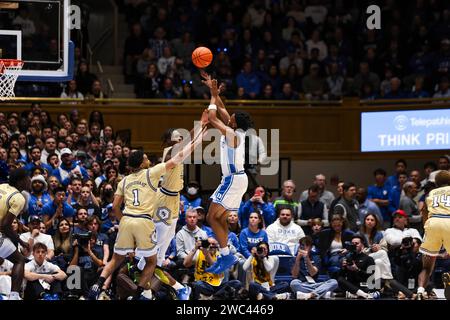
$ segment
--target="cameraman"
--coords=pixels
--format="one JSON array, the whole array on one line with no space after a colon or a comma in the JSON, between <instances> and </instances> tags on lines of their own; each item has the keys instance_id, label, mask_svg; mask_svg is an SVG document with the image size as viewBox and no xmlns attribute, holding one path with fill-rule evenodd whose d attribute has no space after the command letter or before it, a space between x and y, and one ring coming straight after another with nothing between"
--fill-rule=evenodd
<instances>
[{"instance_id":1,"label":"cameraman","mask_svg":"<svg viewBox=\"0 0 450 320\"><path fill-rule=\"evenodd\" d=\"M365 283L371 274L367 272L370 266L375 266L375 262L373 258L366 254L364 252L365 245L363 236L358 235L354 235L351 241L351 245L347 247L348 253L342 261L342 268L338 280L339 287L344 291L351 292L348 296L350 298L354 298L361 297L367 299L378 299L380 295L379 292L368 293L363 290L361 283Z\"/></svg>"},{"instance_id":2,"label":"cameraman","mask_svg":"<svg viewBox=\"0 0 450 320\"><path fill-rule=\"evenodd\" d=\"M407 237L402 240L401 244L394 252L394 257L393 261L395 266L396 274L396 278L402 285L406 286L409 290L417 289L418 285L418 277L422 269L422 255L419 251L422 242L419 238Z\"/></svg>"},{"instance_id":3,"label":"cameraman","mask_svg":"<svg viewBox=\"0 0 450 320\"><path fill-rule=\"evenodd\" d=\"M223 273L219 274L215 274L206 272L205 269L214 264L219 254L218 242L213 238L209 238L206 240L197 240L194 249L191 250L184 259L183 263L186 268L195 267L194 276L196 281L193 285L193 300L198 300L202 296L221 295L227 288L232 287L237 290L238 290L242 287L241 282L237 280L233 280L223 283L224 275Z\"/></svg>"},{"instance_id":4,"label":"cameraman","mask_svg":"<svg viewBox=\"0 0 450 320\"><path fill-rule=\"evenodd\" d=\"M95 245L97 241L97 234L90 232L77 233L73 235L73 240L72 244L74 249L73 252L73 256L70 265L75 265L81 268L81 277L82 281L81 286L82 293L80 294L85 294L93 284L97 281L99 268L105 266L102 260L94 250Z\"/></svg>"},{"instance_id":5,"label":"cameraman","mask_svg":"<svg viewBox=\"0 0 450 320\"><path fill-rule=\"evenodd\" d=\"M267 242L261 240L256 246L251 249L251 254L244 263L243 268L246 271L251 271L252 279L249 288L249 295L250 299L263 300L285 300L290 298L289 285L287 282L282 282L275 284L273 277L276 273L278 267L274 256L270 256L269 246Z\"/></svg>"}]
</instances>

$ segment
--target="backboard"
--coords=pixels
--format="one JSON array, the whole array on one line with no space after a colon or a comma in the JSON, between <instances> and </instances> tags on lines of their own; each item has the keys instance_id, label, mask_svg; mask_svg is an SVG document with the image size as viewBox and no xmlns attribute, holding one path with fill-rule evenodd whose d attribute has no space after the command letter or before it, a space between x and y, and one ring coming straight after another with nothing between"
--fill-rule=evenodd
<instances>
[{"instance_id":1,"label":"backboard","mask_svg":"<svg viewBox=\"0 0 450 320\"><path fill-rule=\"evenodd\" d=\"M0 0L0 59L19 59L24 61L23 69L18 72L20 81L67 81L73 77L74 61L74 45L70 41L70 0Z\"/></svg>"}]
</instances>

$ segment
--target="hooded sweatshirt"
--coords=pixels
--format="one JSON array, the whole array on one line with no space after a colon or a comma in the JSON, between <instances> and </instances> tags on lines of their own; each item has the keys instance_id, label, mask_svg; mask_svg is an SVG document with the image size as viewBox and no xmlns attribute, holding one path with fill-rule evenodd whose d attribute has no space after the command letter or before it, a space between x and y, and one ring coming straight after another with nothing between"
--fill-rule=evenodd
<instances>
[{"instance_id":1,"label":"hooded sweatshirt","mask_svg":"<svg viewBox=\"0 0 450 320\"><path fill-rule=\"evenodd\" d=\"M283 226L280 222L279 217L272 225L268 226L266 230L269 238L269 243L278 242L283 243L288 245L290 249L292 254L295 255L295 247L298 243L301 238L305 236L304 232L300 226L296 224L291 220L290 224Z\"/></svg>"},{"instance_id":2,"label":"hooded sweatshirt","mask_svg":"<svg viewBox=\"0 0 450 320\"><path fill-rule=\"evenodd\" d=\"M208 237L205 231L204 231L197 226L194 231L189 230L187 226L183 226L181 230L176 234L176 244L177 256L179 259L183 259L187 256L189 252L193 250L195 246L196 239L207 239Z\"/></svg>"}]
</instances>

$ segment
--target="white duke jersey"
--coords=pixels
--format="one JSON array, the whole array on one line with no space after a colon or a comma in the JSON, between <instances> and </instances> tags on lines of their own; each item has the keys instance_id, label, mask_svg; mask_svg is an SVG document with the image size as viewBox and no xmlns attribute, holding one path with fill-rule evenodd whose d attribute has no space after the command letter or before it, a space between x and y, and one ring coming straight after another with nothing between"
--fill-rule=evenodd
<instances>
[{"instance_id":1,"label":"white duke jersey","mask_svg":"<svg viewBox=\"0 0 450 320\"><path fill-rule=\"evenodd\" d=\"M227 144L225 135L222 135L220 141L220 155L222 175L227 176L244 171L245 153L245 133L241 131L235 131L235 133L238 138L238 145L236 148L232 148Z\"/></svg>"}]
</instances>

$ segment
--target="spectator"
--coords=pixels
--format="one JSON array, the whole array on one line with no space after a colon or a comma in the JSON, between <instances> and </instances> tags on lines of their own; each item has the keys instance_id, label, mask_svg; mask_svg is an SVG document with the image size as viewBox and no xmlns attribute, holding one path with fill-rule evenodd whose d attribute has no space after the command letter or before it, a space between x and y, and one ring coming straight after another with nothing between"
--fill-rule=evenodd
<instances>
[{"instance_id":1,"label":"spectator","mask_svg":"<svg viewBox=\"0 0 450 320\"><path fill-rule=\"evenodd\" d=\"M317 29L313 31L310 39L306 41L306 44L308 55L310 55L313 48L317 48L319 51L319 61L321 61L325 59L328 55L328 49L326 43L320 39L320 33Z\"/></svg>"},{"instance_id":2,"label":"spectator","mask_svg":"<svg viewBox=\"0 0 450 320\"><path fill-rule=\"evenodd\" d=\"M11 289L11 279L12 269L14 265L10 261L0 257L0 299L5 299L2 297L7 297L10 295Z\"/></svg>"},{"instance_id":3,"label":"spectator","mask_svg":"<svg viewBox=\"0 0 450 320\"><path fill-rule=\"evenodd\" d=\"M41 151L41 156L40 163L43 164L48 164L47 161L48 156L51 154L55 153L59 156L58 157L60 156L60 152L57 150L56 149L57 146L55 138L51 137L47 137L49 138L45 139L45 146L44 150Z\"/></svg>"},{"instance_id":4,"label":"spectator","mask_svg":"<svg viewBox=\"0 0 450 320\"><path fill-rule=\"evenodd\" d=\"M262 100L275 100L275 96L273 90L273 88L271 84L267 84L264 86L263 95L259 98Z\"/></svg>"},{"instance_id":5,"label":"spectator","mask_svg":"<svg viewBox=\"0 0 450 320\"><path fill-rule=\"evenodd\" d=\"M349 229L353 231L353 232L357 232L359 228L360 224L358 209L358 203L355 199L356 193L356 186L352 182L348 183L344 183L343 187L343 195L341 200L337 203L333 209L333 213L341 214L347 220L349 224Z\"/></svg>"},{"instance_id":6,"label":"spectator","mask_svg":"<svg viewBox=\"0 0 450 320\"><path fill-rule=\"evenodd\" d=\"M246 61L243 66L243 71L237 76L236 81L238 87L244 88L244 93L249 95L253 100L260 92L260 88L261 86L260 81L256 74L252 70L252 65L250 61Z\"/></svg>"},{"instance_id":7,"label":"spectator","mask_svg":"<svg viewBox=\"0 0 450 320\"><path fill-rule=\"evenodd\" d=\"M77 177L85 180L89 179L88 173L84 168L80 166L74 161L74 157L71 150L65 147L61 152L61 164L58 168L54 170L52 174L57 177L60 182L63 186L67 186L70 182L72 178Z\"/></svg>"},{"instance_id":8,"label":"spectator","mask_svg":"<svg viewBox=\"0 0 450 320\"><path fill-rule=\"evenodd\" d=\"M157 96L157 98L162 99L176 99L180 94L181 96L181 92L176 92L176 91L174 87L172 79L168 78L165 78L163 82L163 86L161 91Z\"/></svg>"},{"instance_id":9,"label":"spectator","mask_svg":"<svg viewBox=\"0 0 450 320\"><path fill-rule=\"evenodd\" d=\"M339 72L339 68L337 63L331 63L330 66L330 74L326 79L326 86L329 88L330 92L330 100L340 100L344 94L345 84L345 80L341 73Z\"/></svg>"},{"instance_id":10,"label":"spectator","mask_svg":"<svg viewBox=\"0 0 450 320\"><path fill-rule=\"evenodd\" d=\"M80 198L81 194L82 185L82 181L79 177L75 177L73 178L72 178L69 186L68 187L68 192L67 203L71 205L72 207L76 206L76 205Z\"/></svg>"},{"instance_id":11,"label":"spectator","mask_svg":"<svg viewBox=\"0 0 450 320\"><path fill-rule=\"evenodd\" d=\"M103 265L106 265L108 261L110 256L109 241L108 236L105 234L100 232L101 228L101 222L99 216L90 216L87 218L86 225L88 230L97 236L96 242L91 246L92 251L94 252L96 256L103 261Z\"/></svg>"},{"instance_id":12,"label":"spectator","mask_svg":"<svg viewBox=\"0 0 450 320\"><path fill-rule=\"evenodd\" d=\"M304 230L307 235L312 235L312 228L311 230L313 220L318 218L328 227L328 210L323 202L319 200L320 189L318 185L315 184L307 190L308 194L307 198L301 202L298 208L298 212L300 217L297 222Z\"/></svg>"},{"instance_id":13,"label":"spectator","mask_svg":"<svg viewBox=\"0 0 450 320\"><path fill-rule=\"evenodd\" d=\"M280 95L278 95L277 99L280 100L298 100L299 98L298 94L297 93L293 91L291 83L287 82L283 84L282 91Z\"/></svg>"},{"instance_id":14,"label":"spectator","mask_svg":"<svg viewBox=\"0 0 450 320\"><path fill-rule=\"evenodd\" d=\"M66 269L71 259L73 253L72 242L72 230L70 221L66 218L62 218L59 222L58 227L53 237L55 257L56 261L62 262L63 268L59 262L58 265L64 270Z\"/></svg>"},{"instance_id":15,"label":"spectator","mask_svg":"<svg viewBox=\"0 0 450 320\"><path fill-rule=\"evenodd\" d=\"M287 42L291 39L291 36L293 32L300 32L300 31L296 26L296 19L288 13L287 20L287 25L286 27L282 29L282 39Z\"/></svg>"},{"instance_id":16,"label":"spectator","mask_svg":"<svg viewBox=\"0 0 450 320\"><path fill-rule=\"evenodd\" d=\"M446 155L443 155L439 157L438 166L438 170L450 170L450 156Z\"/></svg>"},{"instance_id":17,"label":"spectator","mask_svg":"<svg viewBox=\"0 0 450 320\"><path fill-rule=\"evenodd\" d=\"M407 181L408 177L405 171L404 173L400 173L398 176L399 186L396 185L390 190L389 195L389 207L388 205L389 212L393 212L399 208L401 196L403 191L403 187L404 185Z\"/></svg>"},{"instance_id":18,"label":"spectator","mask_svg":"<svg viewBox=\"0 0 450 320\"><path fill-rule=\"evenodd\" d=\"M449 98L450 96L449 81L447 77L442 77L439 83L439 89L433 96L433 98ZM439 103L439 101L436 101L436 103Z\"/></svg>"},{"instance_id":19,"label":"spectator","mask_svg":"<svg viewBox=\"0 0 450 320\"><path fill-rule=\"evenodd\" d=\"M355 76L353 84L353 89L356 94L361 95L363 85L367 83L369 83L372 87L373 88L379 88L380 82L378 75L370 71L369 66L367 62L361 62L359 66L359 73Z\"/></svg>"},{"instance_id":20,"label":"spectator","mask_svg":"<svg viewBox=\"0 0 450 320\"><path fill-rule=\"evenodd\" d=\"M163 80L159 73L157 66L152 62L148 67L145 74L140 80L137 85L136 89L138 97L143 98L153 98L157 96L160 92L162 85Z\"/></svg>"},{"instance_id":21,"label":"spectator","mask_svg":"<svg viewBox=\"0 0 450 320\"><path fill-rule=\"evenodd\" d=\"M93 82L97 80L97 76L92 73L89 72L89 67L87 62L85 61L81 61L78 67L78 69L75 80L77 84L78 90L85 96L91 90Z\"/></svg>"},{"instance_id":22,"label":"spectator","mask_svg":"<svg viewBox=\"0 0 450 320\"><path fill-rule=\"evenodd\" d=\"M124 73L127 78L131 77L135 74L136 70L136 66L139 58L142 53L146 47L147 42L144 35L143 36L142 27L139 23L132 24L131 32L125 41L124 50Z\"/></svg>"},{"instance_id":23,"label":"spectator","mask_svg":"<svg viewBox=\"0 0 450 320\"><path fill-rule=\"evenodd\" d=\"M46 204L42 209L41 214L43 218L43 222L46 224L47 232L52 236L55 232L60 219L64 217L72 222L74 215L75 215L74 210L70 205L65 202L65 189L62 187L57 187L53 190L54 194L54 198L52 202Z\"/></svg>"},{"instance_id":24,"label":"spectator","mask_svg":"<svg viewBox=\"0 0 450 320\"><path fill-rule=\"evenodd\" d=\"M304 14L306 19L311 18L312 22L316 25L318 25L324 23L328 12L327 8L324 5L320 4L319 0L312 0L309 5L305 7L305 11Z\"/></svg>"},{"instance_id":25,"label":"spectator","mask_svg":"<svg viewBox=\"0 0 450 320\"><path fill-rule=\"evenodd\" d=\"M393 259L394 269L396 272L396 278L403 286L407 286L409 289L416 290L418 287L418 277L423 268L423 255L418 251L422 243L421 239L413 237L408 236L404 237L400 244L397 248L393 250ZM427 291L431 291L431 288L427 288Z\"/></svg>"},{"instance_id":26,"label":"spectator","mask_svg":"<svg viewBox=\"0 0 450 320\"><path fill-rule=\"evenodd\" d=\"M157 27L155 31L154 32L154 38L151 38L149 42L149 48L152 49L155 54L156 59L159 59L163 54L164 48L169 46L167 45L169 45L167 40L165 39L166 35L166 30L162 27Z\"/></svg>"},{"instance_id":27,"label":"spectator","mask_svg":"<svg viewBox=\"0 0 450 320\"><path fill-rule=\"evenodd\" d=\"M251 254L251 249L256 246L259 242L263 241L268 242L268 237L267 233L263 228L263 219L261 214L256 212L252 212L249 217L249 223L247 228L243 228L241 232L239 237L240 247L240 253L247 259Z\"/></svg>"},{"instance_id":28,"label":"spectator","mask_svg":"<svg viewBox=\"0 0 450 320\"><path fill-rule=\"evenodd\" d=\"M203 247L201 239L196 241L193 249L189 250L184 259L183 265L187 268L194 266L195 270L194 273L195 281L193 285L193 300L202 300L214 294L219 296L225 292L227 288L231 287L237 290L241 288L241 283L237 280L232 280L224 283L224 273L218 274L208 273L204 271L216 261L219 254L217 241L213 238L209 238L207 246Z\"/></svg>"},{"instance_id":29,"label":"spectator","mask_svg":"<svg viewBox=\"0 0 450 320\"><path fill-rule=\"evenodd\" d=\"M204 239L203 240L207 239L207 235L205 231L201 230L197 225L198 219L198 215L196 210L192 209L188 209L186 213L186 224L181 230L177 232L176 237L177 258L184 262L187 255L195 248L197 239L198 240Z\"/></svg>"},{"instance_id":30,"label":"spectator","mask_svg":"<svg viewBox=\"0 0 450 320\"><path fill-rule=\"evenodd\" d=\"M294 265L292 269L292 277L295 279L291 281L290 286L295 295L298 300L306 300L320 298L332 298L332 294L338 287L338 282L334 279L330 279L323 282L317 280L321 269L321 261L320 256L316 251L312 237L307 236L300 239L299 246Z\"/></svg>"},{"instance_id":31,"label":"spectator","mask_svg":"<svg viewBox=\"0 0 450 320\"><path fill-rule=\"evenodd\" d=\"M382 226L383 222L383 217L380 210L376 204L368 199L367 196L367 190L364 188L360 187L357 189L356 196L356 200L358 201L358 205L359 221L364 221L366 216L366 215L371 214L377 215L378 220L379 220Z\"/></svg>"},{"instance_id":32,"label":"spectator","mask_svg":"<svg viewBox=\"0 0 450 320\"><path fill-rule=\"evenodd\" d=\"M403 190L404 194L400 198L399 209L404 211L408 216L408 225L412 228L419 230L419 232L423 232L422 217L418 209L418 205L414 199L418 192L417 186L415 182L411 181L407 181L403 186Z\"/></svg>"},{"instance_id":33,"label":"spectator","mask_svg":"<svg viewBox=\"0 0 450 320\"><path fill-rule=\"evenodd\" d=\"M424 194L424 190L421 184L422 179L421 178L421 174L419 170L412 170L409 175L409 179L410 181L415 183L416 185L417 191L418 191L416 196L413 198L416 203L418 203L420 199Z\"/></svg>"},{"instance_id":34,"label":"spectator","mask_svg":"<svg viewBox=\"0 0 450 320\"><path fill-rule=\"evenodd\" d=\"M38 216L29 216L29 222L28 227L30 231L20 235L20 239L25 242L29 244L29 251L24 246L22 249L22 253L26 258L31 259L33 255L33 246L38 243L44 243L49 250L46 250L46 254L45 258L48 260L52 259L54 255L54 245L51 236L41 232L41 225L42 219Z\"/></svg>"},{"instance_id":35,"label":"spectator","mask_svg":"<svg viewBox=\"0 0 450 320\"><path fill-rule=\"evenodd\" d=\"M78 92L77 84L76 80L70 80L66 85L66 86L60 97L63 98L79 99L83 100L84 99L84 95L79 91Z\"/></svg>"},{"instance_id":36,"label":"spectator","mask_svg":"<svg viewBox=\"0 0 450 320\"><path fill-rule=\"evenodd\" d=\"M335 276L340 269L342 260L347 252L345 248L345 243L351 241L351 237L355 234L351 230L347 229L347 221L339 214L332 214L330 221L330 229L326 229L320 232L318 239L318 249L324 263L324 267L327 268L331 275Z\"/></svg>"},{"instance_id":37,"label":"spectator","mask_svg":"<svg viewBox=\"0 0 450 320\"><path fill-rule=\"evenodd\" d=\"M354 235L351 242L355 249L355 251L353 252L342 261L342 269L338 279L339 287L343 290L348 291L347 297L352 298L361 297L367 299L378 299L381 294L377 291L370 293L364 291L360 283L366 282L371 274L370 267L375 265L374 259L364 253L365 244L364 243L364 238L358 235Z\"/></svg>"},{"instance_id":38,"label":"spectator","mask_svg":"<svg viewBox=\"0 0 450 320\"><path fill-rule=\"evenodd\" d=\"M77 202L73 207L76 211L77 209L82 207L86 209L89 217L94 215L98 217L99 219L101 216L101 210L98 202L96 198L89 187L85 185L86 186L82 187L80 196Z\"/></svg>"},{"instance_id":39,"label":"spectator","mask_svg":"<svg viewBox=\"0 0 450 320\"><path fill-rule=\"evenodd\" d=\"M401 245L403 239L407 237L417 238L422 240L421 236L417 230L412 228L407 228L408 216L403 210L396 210L393 214L393 227L385 230L384 237L388 246L389 251L393 250Z\"/></svg>"},{"instance_id":40,"label":"spectator","mask_svg":"<svg viewBox=\"0 0 450 320\"><path fill-rule=\"evenodd\" d=\"M390 222L391 218L388 207L389 203L389 190L386 186L386 170L379 168L374 171L375 183L367 188L367 198L376 204L380 210L382 214L383 220L383 226L390 226Z\"/></svg>"},{"instance_id":41,"label":"spectator","mask_svg":"<svg viewBox=\"0 0 450 320\"><path fill-rule=\"evenodd\" d=\"M419 76L415 78L415 83L409 95L409 98L413 98L417 99L424 98L429 98L430 96L428 92L424 90L424 78Z\"/></svg>"},{"instance_id":42,"label":"spectator","mask_svg":"<svg viewBox=\"0 0 450 320\"><path fill-rule=\"evenodd\" d=\"M305 94L305 98L308 100L316 100L327 99L326 90L327 92L325 79L320 76L319 73L320 68L318 64L311 64L309 71L309 75L305 76L302 81L302 87Z\"/></svg>"},{"instance_id":43,"label":"spectator","mask_svg":"<svg viewBox=\"0 0 450 320\"><path fill-rule=\"evenodd\" d=\"M66 279L67 275L56 265L45 260L48 255L48 250L46 245L42 243L37 243L33 248L33 260L29 262L25 265L25 274L24 276L27 282L24 294L24 300L36 300L40 299L45 300L59 300L63 292L62 285L62 281Z\"/></svg>"},{"instance_id":44,"label":"spectator","mask_svg":"<svg viewBox=\"0 0 450 320\"><path fill-rule=\"evenodd\" d=\"M408 96L400 89L401 83L400 79L396 78L398 77L393 77L390 81L390 92L389 92L383 97L386 99L391 99L391 100L407 98Z\"/></svg>"},{"instance_id":45,"label":"spectator","mask_svg":"<svg viewBox=\"0 0 450 320\"><path fill-rule=\"evenodd\" d=\"M272 224L268 226L266 230L268 237L269 243L279 242L288 245L292 253L295 254L294 249L300 239L304 237L304 232L301 227L294 223L293 218L292 220L293 214L291 206L285 208L280 208L279 218Z\"/></svg>"},{"instance_id":46,"label":"spectator","mask_svg":"<svg viewBox=\"0 0 450 320\"><path fill-rule=\"evenodd\" d=\"M292 207L294 211L294 221L298 220L298 202L295 201L293 197L295 192L295 184L293 180L287 180L283 182L282 192L280 197L276 198L274 202L272 202L278 217L279 210L279 206L284 206L288 205Z\"/></svg>"},{"instance_id":47,"label":"spectator","mask_svg":"<svg viewBox=\"0 0 450 320\"><path fill-rule=\"evenodd\" d=\"M29 199L28 200L28 213L31 217L31 215L40 215L43 207L48 203L52 201L50 195L46 192L47 188L47 183L42 175L36 175L31 180L31 187L32 187Z\"/></svg>"},{"instance_id":48,"label":"spectator","mask_svg":"<svg viewBox=\"0 0 450 320\"><path fill-rule=\"evenodd\" d=\"M230 212L227 219L228 223L229 231L234 233L237 237L239 237L241 229L241 226L239 220L238 214L235 212Z\"/></svg>"},{"instance_id":49,"label":"spectator","mask_svg":"<svg viewBox=\"0 0 450 320\"><path fill-rule=\"evenodd\" d=\"M319 201L325 204L327 208L330 208L331 204L335 198L334 194L328 190L326 190L326 179L325 175L321 174L319 174L315 176L313 183L313 184L317 186L319 192L318 197L319 195ZM300 197L300 202L306 200L309 194L309 189L303 191Z\"/></svg>"},{"instance_id":50,"label":"spectator","mask_svg":"<svg viewBox=\"0 0 450 320\"><path fill-rule=\"evenodd\" d=\"M158 59L158 63L157 64L159 72L164 76L171 70L174 68L175 64L176 56L172 55L172 51L170 47L168 46L163 48L163 55Z\"/></svg>"},{"instance_id":51,"label":"spectator","mask_svg":"<svg viewBox=\"0 0 450 320\"><path fill-rule=\"evenodd\" d=\"M389 176L385 184L386 188L390 191L394 186L400 186L399 178L399 174L401 173L405 173L407 169L407 164L405 160L404 159L400 159L395 162L395 170L396 174Z\"/></svg>"},{"instance_id":52,"label":"spectator","mask_svg":"<svg viewBox=\"0 0 450 320\"><path fill-rule=\"evenodd\" d=\"M289 66L293 64L296 65L299 74L303 74L303 63L302 59L298 56L296 51L294 47L289 47L287 50L287 56L281 58L279 64L279 69L282 76L286 75L288 70Z\"/></svg>"},{"instance_id":53,"label":"spectator","mask_svg":"<svg viewBox=\"0 0 450 320\"><path fill-rule=\"evenodd\" d=\"M90 89L89 93L87 94L88 98L93 99L107 99L108 97L108 95L103 91L101 82L98 80L94 80Z\"/></svg>"},{"instance_id":54,"label":"spectator","mask_svg":"<svg viewBox=\"0 0 450 320\"><path fill-rule=\"evenodd\" d=\"M197 225L201 230L205 231L208 237L213 237L213 232L211 228L209 226L205 225L206 219L206 213L207 215L206 209L201 206L199 206L193 209L196 210L197 214Z\"/></svg>"},{"instance_id":55,"label":"spectator","mask_svg":"<svg viewBox=\"0 0 450 320\"><path fill-rule=\"evenodd\" d=\"M268 197L264 187L262 186L256 186L253 197L248 200L244 205L239 208L239 214L240 224L242 228L247 228L248 226L250 214L254 212L259 212L263 217L263 225L266 227L273 223L276 218L275 208L272 204L268 202Z\"/></svg>"},{"instance_id":56,"label":"spectator","mask_svg":"<svg viewBox=\"0 0 450 320\"><path fill-rule=\"evenodd\" d=\"M380 230L382 225L377 214L369 213L362 219L363 223L359 232L360 235L364 237L366 243L371 249L375 245L379 245L384 236ZM381 249L378 246L377 249Z\"/></svg>"},{"instance_id":57,"label":"spectator","mask_svg":"<svg viewBox=\"0 0 450 320\"><path fill-rule=\"evenodd\" d=\"M273 274L275 274L277 267L275 258L269 255L270 251L268 243L264 241L260 241L251 249L251 253L247 258L243 267L245 271L251 271L252 279L249 286L249 296L251 300L284 300L289 299L290 293L288 292L289 284L285 282L274 283Z\"/></svg>"}]
</instances>

